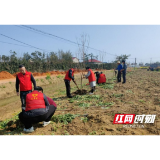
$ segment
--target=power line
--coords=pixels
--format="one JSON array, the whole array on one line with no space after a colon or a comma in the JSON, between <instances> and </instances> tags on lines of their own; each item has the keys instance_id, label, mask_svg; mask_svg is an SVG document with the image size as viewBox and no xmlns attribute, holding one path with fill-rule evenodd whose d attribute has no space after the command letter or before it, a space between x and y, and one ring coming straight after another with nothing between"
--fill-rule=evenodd
<instances>
[{"instance_id":1,"label":"power line","mask_svg":"<svg viewBox=\"0 0 160 160\"><path fill-rule=\"evenodd\" d=\"M0 42L3 43L10 44L19 46L28 47L30 46L26 46L17 44L7 42L1 41Z\"/></svg>"},{"instance_id":2,"label":"power line","mask_svg":"<svg viewBox=\"0 0 160 160\"><path fill-rule=\"evenodd\" d=\"M44 34L42 35L47 35L58 38L59 39L63 40L76 45L81 45L82 47L83 45L80 44L76 42L63 38L50 33L49 33L36 29L35 28L24 25L21 26L26 27L22 29L26 29L27 27L27 31L29 27L30 31L33 30L37 32L35 33L39 32L37 33L43 33L40 35ZM86 47L96 51L102 52L108 54L115 56L118 56L104 51L102 51L98 49L96 49L92 47L85 46L83 47Z\"/></svg>"},{"instance_id":3,"label":"power line","mask_svg":"<svg viewBox=\"0 0 160 160\"><path fill-rule=\"evenodd\" d=\"M34 30L32 30L28 28L24 28L25 26L14 25L17 27L22 28L20 29L25 29L34 33L37 33L45 36L48 37L53 38L51 36L47 35L46 35L43 33L38 32Z\"/></svg>"},{"instance_id":4,"label":"power line","mask_svg":"<svg viewBox=\"0 0 160 160\"><path fill-rule=\"evenodd\" d=\"M10 37L0 33L0 35L13 40L18 42L24 44L33 48L35 48L39 50L42 50L44 52L49 52L45 50L31 45L23 42Z\"/></svg>"}]
</instances>

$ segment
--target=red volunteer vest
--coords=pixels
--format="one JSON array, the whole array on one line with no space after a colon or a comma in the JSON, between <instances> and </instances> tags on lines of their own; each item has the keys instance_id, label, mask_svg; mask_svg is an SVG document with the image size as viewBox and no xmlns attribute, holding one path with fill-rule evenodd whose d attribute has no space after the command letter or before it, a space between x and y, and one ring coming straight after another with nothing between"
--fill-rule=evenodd
<instances>
[{"instance_id":1,"label":"red volunteer vest","mask_svg":"<svg viewBox=\"0 0 160 160\"><path fill-rule=\"evenodd\" d=\"M31 76L31 72L27 72L27 70L24 76L22 73L20 73L17 75L20 83L20 91L25 91L32 90L32 85Z\"/></svg>"},{"instance_id":2,"label":"red volunteer vest","mask_svg":"<svg viewBox=\"0 0 160 160\"><path fill-rule=\"evenodd\" d=\"M44 99L43 94L44 93L39 92L35 90L35 91L32 92L27 94L26 97L26 107L25 111L26 111L42 108L46 108Z\"/></svg>"},{"instance_id":3,"label":"red volunteer vest","mask_svg":"<svg viewBox=\"0 0 160 160\"><path fill-rule=\"evenodd\" d=\"M68 71L66 74L65 79L71 81L71 78L69 76L69 69ZM72 70L72 78L74 74L74 71L72 67L70 70Z\"/></svg>"},{"instance_id":4,"label":"red volunteer vest","mask_svg":"<svg viewBox=\"0 0 160 160\"><path fill-rule=\"evenodd\" d=\"M89 77L88 76L89 82L89 83L95 81L96 81L95 75L94 74L92 70L90 69L89 68L90 73L91 73Z\"/></svg>"},{"instance_id":5,"label":"red volunteer vest","mask_svg":"<svg viewBox=\"0 0 160 160\"><path fill-rule=\"evenodd\" d=\"M98 83L106 83L106 78L105 74L100 74L99 76Z\"/></svg>"}]
</instances>

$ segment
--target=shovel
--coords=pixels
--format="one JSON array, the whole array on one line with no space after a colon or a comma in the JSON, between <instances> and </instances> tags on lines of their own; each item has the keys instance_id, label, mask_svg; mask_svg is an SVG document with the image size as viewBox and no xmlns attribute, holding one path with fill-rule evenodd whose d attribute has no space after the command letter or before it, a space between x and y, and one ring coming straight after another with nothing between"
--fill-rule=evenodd
<instances>
[{"instance_id":1,"label":"shovel","mask_svg":"<svg viewBox=\"0 0 160 160\"><path fill-rule=\"evenodd\" d=\"M80 90L76 82L74 81L73 81L77 87L78 89L79 90Z\"/></svg>"}]
</instances>

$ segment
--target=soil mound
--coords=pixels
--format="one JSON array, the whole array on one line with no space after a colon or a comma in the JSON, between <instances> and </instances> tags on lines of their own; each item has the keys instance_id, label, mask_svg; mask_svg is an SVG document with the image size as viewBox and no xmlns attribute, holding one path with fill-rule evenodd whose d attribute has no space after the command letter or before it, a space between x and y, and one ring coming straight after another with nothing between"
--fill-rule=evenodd
<instances>
[{"instance_id":1,"label":"soil mound","mask_svg":"<svg viewBox=\"0 0 160 160\"><path fill-rule=\"evenodd\" d=\"M16 77L16 75L20 72L17 72L11 75L15 76L14 77Z\"/></svg>"},{"instance_id":2,"label":"soil mound","mask_svg":"<svg viewBox=\"0 0 160 160\"><path fill-rule=\"evenodd\" d=\"M83 89L82 90L78 90L74 92L74 94L83 95L85 95L87 92L87 90Z\"/></svg>"},{"instance_id":3,"label":"soil mound","mask_svg":"<svg viewBox=\"0 0 160 160\"><path fill-rule=\"evenodd\" d=\"M52 74L50 75L55 75L57 73L54 71L49 72Z\"/></svg>"},{"instance_id":4,"label":"soil mound","mask_svg":"<svg viewBox=\"0 0 160 160\"><path fill-rule=\"evenodd\" d=\"M41 76L41 73L35 72L31 74L33 74L33 76Z\"/></svg>"},{"instance_id":5,"label":"soil mound","mask_svg":"<svg viewBox=\"0 0 160 160\"><path fill-rule=\"evenodd\" d=\"M0 73L0 80L5 79L9 79L14 78L14 76L8 72L4 71L3 71L1 72Z\"/></svg>"}]
</instances>

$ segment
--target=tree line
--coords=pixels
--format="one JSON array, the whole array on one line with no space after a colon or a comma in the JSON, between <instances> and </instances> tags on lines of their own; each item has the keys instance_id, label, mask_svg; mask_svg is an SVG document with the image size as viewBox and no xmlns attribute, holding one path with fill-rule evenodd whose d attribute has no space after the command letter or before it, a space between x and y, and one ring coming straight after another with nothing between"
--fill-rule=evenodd
<instances>
[{"instance_id":1,"label":"tree line","mask_svg":"<svg viewBox=\"0 0 160 160\"><path fill-rule=\"evenodd\" d=\"M2 55L0 55L0 71L6 71L12 74L18 72L19 70L18 66L21 64L23 64L26 68L28 71L35 72L44 72L56 70L67 70L72 67L76 67L80 69L84 69L87 65L88 66L93 69L97 69L95 68L102 69L112 69L116 67L117 65L115 62L111 63L96 64L92 62L87 62L73 63L72 57L72 53L69 51L64 52L63 50L59 50L58 52L52 52L48 53L48 54L37 51L30 53L32 54L26 53L24 53L22 57L18 57L16 52L14 51L10 51L10 56Z\"/></svg>"}]
</instances>

